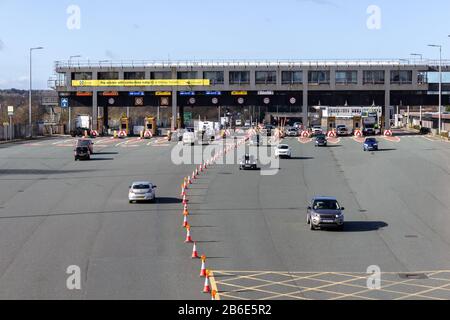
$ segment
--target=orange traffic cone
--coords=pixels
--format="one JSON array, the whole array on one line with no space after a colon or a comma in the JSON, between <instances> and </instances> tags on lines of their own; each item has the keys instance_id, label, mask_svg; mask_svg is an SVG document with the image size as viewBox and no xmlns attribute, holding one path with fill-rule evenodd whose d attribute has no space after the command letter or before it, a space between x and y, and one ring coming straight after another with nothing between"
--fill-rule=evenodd
<instances>
[{"instance_id":1,"label":"orange traffic cone","mask_svg":"<svg viewBox=\"0 0 450 320\"><path fill-rule=\"evenodd\" d=\"M200 277L206 277L206 270L207 272L206 267L206 256L204 255L201 257L202 263L200 275Z\"/></svg>"},{"instance_id":2,"label":"orange traffic cone","mask_svg":"<svg viewBox=\"0 0 450 320\"><path fill-rule=\"evenodd\" d=\"M188 180L188 184L190 185L194 184L193 183L191 179L191 177L189 177Z\"/></svg>"},{"instance_id":3,"label":"orange traffic cone","mask_svg":"<svg viewBox=\"0 0 450 320\"><path fill-rule=\"evenodd\" d=\"M217 296L217 291L216 290L212 290L211 294L212 298L212 301L216 300Z\"/></svg>"},{"instance_id":4,"label":"orange traffic cone","mask_svg":"<svg viewBox=\"0 0 450 320\"><path fill-rule=\"evenodd\" d=\"M211 290L209 280L209 273L207 270L206 274L204 287L203 292L204 293L209 293L207 294L211 293Z\"/></svg>"},{"instance_id":5,"label":"orange traffic cone","mask_svg":"<svg viewBox=\"0 0 450 320\"><path fill-rule=\"evenodd\" d=\"M193 252L192 255L192 259L198 259L199 257L198 253L197 248L196 242L194 242Z\"/></svg>"},{"instance_id":6,"label":"orange traffic cone","mask_svg":"<svg viewBox=\"0 0 450 320\"><path fill-rule=\"evenodd\" d=\"M184 217L183 228L187 228L188 224L188 222L187 215L184 215Z\"/></svg>"},{"instance_id":7,"label":"orange traffic cone","mask_svg":"<svg viewBox=\"0 0 450 320\"><path fill-rule=\"evenodd\" d=\"M187 224L186 231L187 229L187 234L186 238L185 243L192 243L193 241L191 235L191 227L188 225Z\"/></svg>"},{"instance_id":8,"label":"orange traffic cone","mask_svg":"<svg viewBox=\"0 0 450 320\"><path fill-rule=\"evenodd\" d=\"M188 215L189 217L189 213L187 205L184 207L183 214L183 215L187 217Z\"/></svg>"},{"instance_id":9,"label":"orange traffic cone","mask_svg":"<svg viewBox=\"0 0 450 320\"><path fill-rule=\"evenodd\" d=\"M192 180L196 180L197 177L196 176L195 170L192 175Z\"/></svg>"},{"instance_id":10,"label":"orange traffic cone","mask_svg":"<svg viewBox=\"0 0 450 320\"><path fill-rule=\"evenodd\" d=\"M182 201L183 205L187 205L188 201L186 195L186 193L183 197L183 203Z\"/></svg>"},{"instance_id":11,"label":"orange traffic cone","mask_svg":"<svg viewBox=\"0 0 450 320\"><path fill-rule=\"evenodd\" d=\"M186 195L186 190L183 185L181 196L182 196L182 197Z\"/></svg>"}]
</instances>

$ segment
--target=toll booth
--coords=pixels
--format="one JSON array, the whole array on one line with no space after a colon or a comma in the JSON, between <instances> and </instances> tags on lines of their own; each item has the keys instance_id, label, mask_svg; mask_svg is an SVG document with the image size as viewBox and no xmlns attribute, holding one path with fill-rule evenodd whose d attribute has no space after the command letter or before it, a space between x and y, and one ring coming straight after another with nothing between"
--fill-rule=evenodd
<instances>
[{"instance_id":1,"label":"toll booth","mask_svg":"<svg viewBox=\"0 0 450 320\"><path fill-rule=\"evenodd\" d=\"M336 128L336 117L328 117L327 122L327 130L330 131L334 131Z\"/></svg>"},{"instance_id":2,"label":"toll booth","mask_svg":"<svg viewBox=\"0 0 450 320\"><path fill-rule=\"evenodd\" d=\"M178 117L177 122L176 126L177 124L177 129L181 129L182 127L182 122L181 118L179 118ZM172 119L174 118L170 117L169 120L170 123L172 123Z\"/></svg>"},{"instance_id":3,"label":"toll booth","mask_svg":"<svg viewBox=\"0 0 450 320\"><path fill-rule=\"evenodd\" d=\"M123 114L121 118L121 124L120 129L121 131L125 131L127 135L130 135L130 118L127 117L126 114Z\"/></svg>"},{"instance_id":4,"label":"toll booth","mask_svg":"<svg viewBox=\"0 0 450 320\"><path fill-rule=\"evenodd\" d=\"M362 117L360 116L354 116L353 119L353 130L360 130L364 129L362 127Z\"/></svg>"},{"instance_id":5,"label":"toll booth","mask_svg":"<svg viewBox=\"0 0 450 320\"><path fill-rule=\"evenodd\" d=\"M146 117L145 122L145 127L146 131L150 131L154 137L155 136L157 135L157 121L155 117Z\"/></svg>"}]
</instances>

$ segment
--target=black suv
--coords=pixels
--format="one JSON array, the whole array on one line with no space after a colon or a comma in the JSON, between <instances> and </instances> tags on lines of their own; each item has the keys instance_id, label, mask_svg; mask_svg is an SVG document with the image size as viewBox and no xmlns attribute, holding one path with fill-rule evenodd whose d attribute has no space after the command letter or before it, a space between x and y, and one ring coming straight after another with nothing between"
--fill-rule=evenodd
<instances>
[{"instance_id":1,"label":"black suv","mask_svg":"<svg viewBox=\"0 0 450 320\"><path fill-rule=\"evenodd\" d=\"M75 161L80 160L90 160L90 152L88 147L86 146L82 146L80 147L76 147L76 150L75 148L74 153Z\"/></svg>"}]
</instances>

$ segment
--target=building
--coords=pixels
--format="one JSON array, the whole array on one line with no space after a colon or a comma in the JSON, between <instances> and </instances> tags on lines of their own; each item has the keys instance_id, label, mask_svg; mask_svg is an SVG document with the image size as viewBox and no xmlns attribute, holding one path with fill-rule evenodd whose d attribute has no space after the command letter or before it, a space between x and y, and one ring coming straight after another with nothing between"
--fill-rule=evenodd
<instances>
[{"instance_id":1,"label":"building","mask_svg":"<svg viewBox=\"0 0 450 320\"><path fill-rule=\"evenodd\" d=\"M402 60L394 61L362 61L192 61L160 62L150 61L108 62L77 62L59 61L55 63L56 76L51 79L51 85L71 107L91 107L94 120L100 118L100 122L94 121L94 128L109 128L109 108L121 107L138 108L170 121L171 127L184 126L184 116L192 118L192 112L199 112L206 117L218 119L226 113L235 117L252 118L259 121L280 118L296 119L304 124L309 124L311 114L316 113L315 105L361 107L382 106L382 121L387 128L391 126L391 110L393 106L438 106L437 85L428 83L428 73L438 71L438 62L434 61L415 62ZM445 92L443 99L444 105L450 103L450 92ZM444 61L444 71L449 71L450 61ZM173 115L177 114L179 122Z\"/></svg>"}]
</instances>

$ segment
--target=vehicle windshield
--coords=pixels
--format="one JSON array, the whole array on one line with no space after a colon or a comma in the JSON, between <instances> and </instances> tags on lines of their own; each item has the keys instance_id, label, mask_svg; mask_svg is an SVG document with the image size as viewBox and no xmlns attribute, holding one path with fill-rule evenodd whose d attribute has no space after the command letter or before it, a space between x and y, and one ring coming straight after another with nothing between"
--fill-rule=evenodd
<instances>
[{"instance_id":1,"label":"vehicle windshield","mask_svg":"<svg viewBox=\"0 0 450 320\"><path fill-rule=\"evenodd\" d=\"M91 141L87 140L79 140L78 143L79 146L86 146L90 145Z\"/></svg>"},{"instance_id":2,"label":"vehicle windshield","mask_svg":"<svg viewBox=\"0 0 450 320\"><path fill-rule=\"evenodd\" d=\"M290 147L286 145L282 145L278 147L280 150L288 150L289 148Z\"/></svg>"},{"instance_id":3,"label":"vehicle windshield","mask_svg":"<svg viewBox=\"0 0 450 320\"><path fill-rule=\"evenodd\" d=\"M318 200L314 202L313 209L316 210L340 210L340 207L337 201L335 200Z\"/></svg>"},{"instance_id":4,"label":"vehicle windshield","mask_svg":"<svg viewBox=\"0 0 450 320\"><path fill-rule=\"evenodd\" d=\"M140 185L135 185L134 184L133 189L138 190L143 190L150 189L150 185L146 184L138 184Z\"/></svg>"},{"instance_id":5,"label":"vehicle windshield","mask_svg":"<svg viewBox=\"0 0 450 320\"><path fill-rule=\"evenodd\" d=\"M378 141L376 139L372 138L368 139L367 138L366 143L375 143Z\"/></svg>"},{"instance_id":6,"label":"vehicle windshield","mask_svg":"<svg viewBox=\"0 0 450 320\"><path fill-rule=\"evenodd\" d=\"M319 135L317 138L317 140L321 140L326 139L326 136L324 135Z\"/></svg>"}]
</instances>

